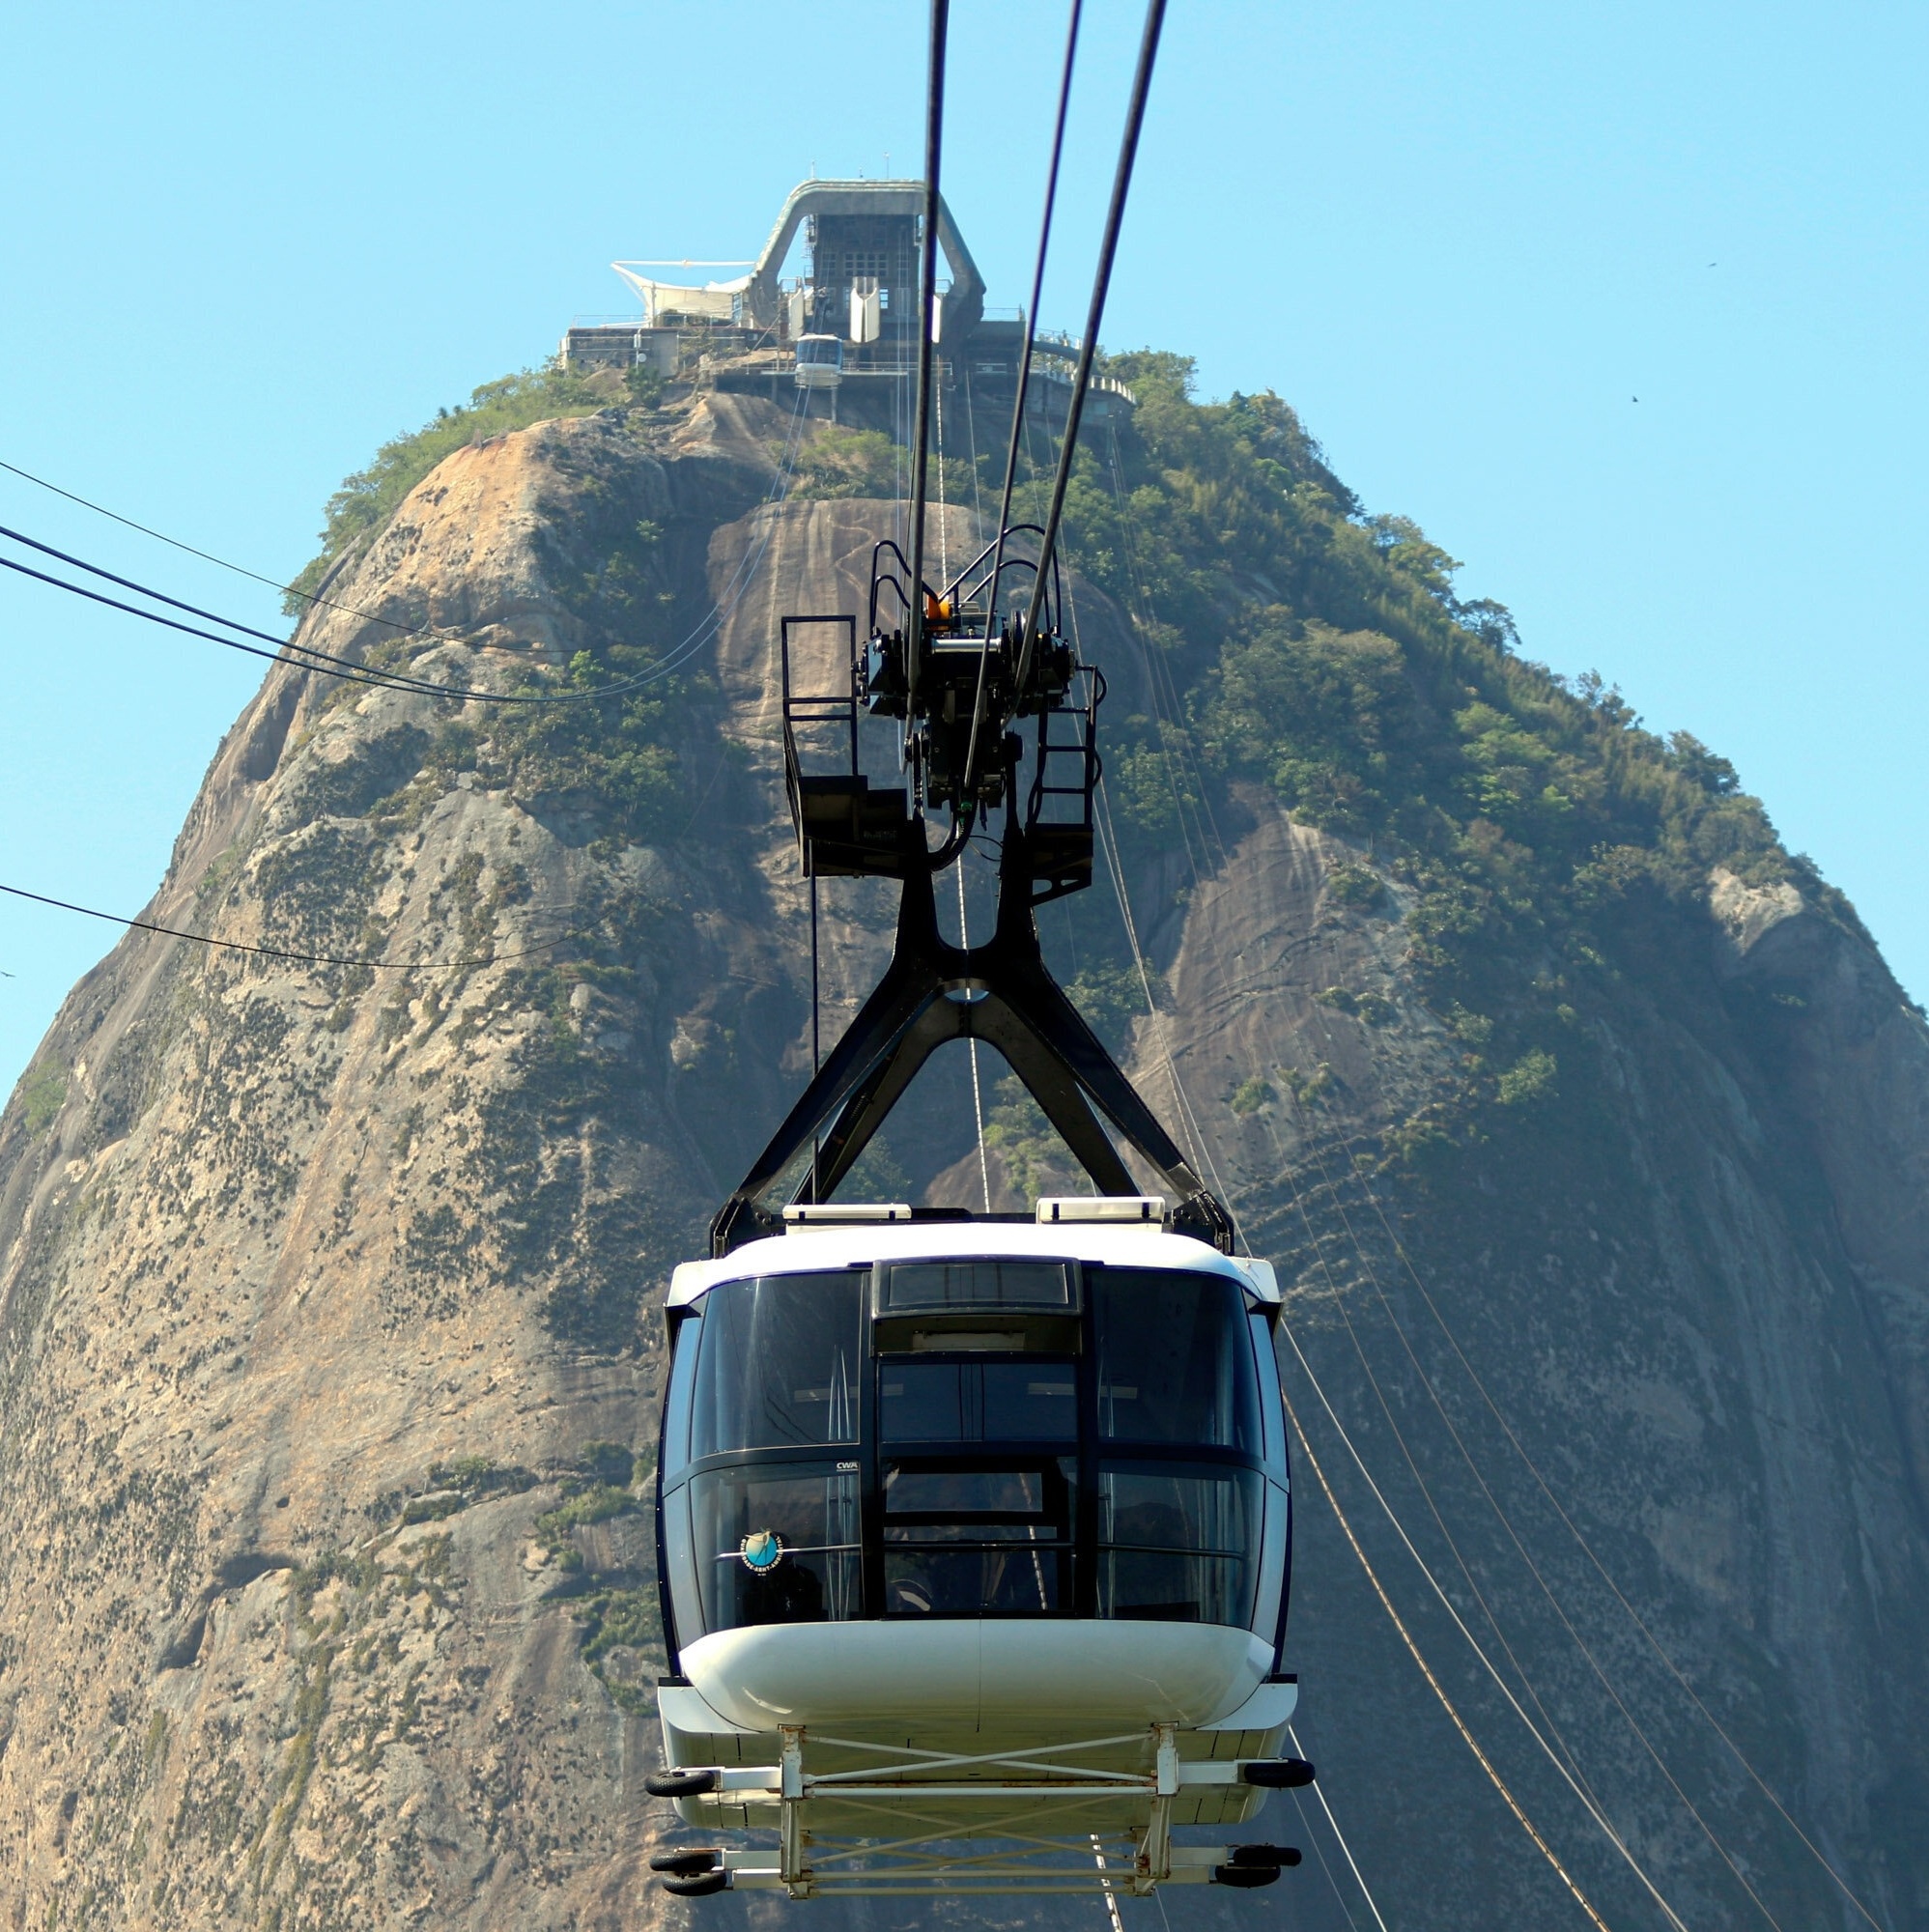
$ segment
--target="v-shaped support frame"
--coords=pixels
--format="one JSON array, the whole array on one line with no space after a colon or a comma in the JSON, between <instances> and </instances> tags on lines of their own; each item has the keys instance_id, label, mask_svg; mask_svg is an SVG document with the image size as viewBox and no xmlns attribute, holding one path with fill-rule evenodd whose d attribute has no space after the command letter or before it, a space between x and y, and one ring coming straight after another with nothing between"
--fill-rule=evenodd
<instances>
[{"instance_id":1,"label":"v-shaped support frame","mask_svg":"<svg viewBox=\"0 0 1929 1932\"><path fill-rule=\"evenodd\" d=\"M1004 1056L1102 1195L1130 1195L1139 1191L1096 1116L1102 1114L1122 1140L1159 1175L1173 1201L1172 1225L1232 1253L1234 1228L1226 1208L1208 1190L1044 966L1035 920L1027 836L1013 811L1005 832L997 925L987 944L953 947L939 934L931 869L924 855L922 821L910 819L894 952L890 968L712 1226L712 1253L721 1257L750 1239L781 1230L781 1215L762 1199L801 1151L820 1136L817 1154L793 1196L799 1203L830 1198L933 1050L953 1038L982 1038Z\"/></svg>"}]
</instances>

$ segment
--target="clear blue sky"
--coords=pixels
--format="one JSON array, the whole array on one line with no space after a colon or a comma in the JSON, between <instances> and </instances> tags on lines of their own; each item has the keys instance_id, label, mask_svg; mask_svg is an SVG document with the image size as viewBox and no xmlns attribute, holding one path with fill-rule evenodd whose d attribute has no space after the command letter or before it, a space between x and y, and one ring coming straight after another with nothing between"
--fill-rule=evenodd
<instances>
[{"instance_id":1,"label":"clear blue sky","mask_svg":"<svg viewBox=\"0 0 1929 1932\"><path fill-rule=\"evenodd\" d=\"M1196 354L1203 394L1278 387L1372 508L1408 513L1465 564L1461 589L1512 607L1528 653L1571 672L1597 666L1658 728L1688 727L1734 759L1788 838L1850 893L1913 992L1929 995L1923 599L1927 12L1898 5L1431 5L1396 0L1325 7L1175 0L1105 339ZM921 135L922 6L400 4L137 7L80 3L14 14L0 81L0 456L269 574L292 574L311 553L324 498L382 440L551 350L573 313L623 307L612 257L753 255L790 185L808 173L913 172ZM130 912L154 891L192 790L260 667L13 581L0 583L0 880ZM957 0L948 194L1000 304L1021 300L1061 20L1055 7ZM1075 327L1137 20L1137 4L1092 0L1064 255L1041 319ZM25 1066L65 991L114 935L72 918L0 902L0 1087ZM265 623L274 599L0 477L0 521Z\"/></svg>"}]
</instances>

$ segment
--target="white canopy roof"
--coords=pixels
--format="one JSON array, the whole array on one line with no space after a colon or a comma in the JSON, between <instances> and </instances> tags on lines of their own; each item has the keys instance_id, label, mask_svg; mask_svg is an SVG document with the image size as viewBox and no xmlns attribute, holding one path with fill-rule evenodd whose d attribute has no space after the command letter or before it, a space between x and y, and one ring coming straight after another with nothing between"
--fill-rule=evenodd
<instances>
[{"instance_id":1,"label":"white canopy roof","mask_svg":"<svg viewBox=\"0 0 1929 1932\"><path fill-rule=\"evenodd\" d=\"M657 327L662 313L703 317L727 322L735 317L738 301L752 279L749 274L727 281L715 281L696 286L667 282L638 272L660 264L615 262L610 265L642 299L645 327ZM738 266L733 264L701 265L692 264L686 266Z\"/></svg>"}]
</instances>

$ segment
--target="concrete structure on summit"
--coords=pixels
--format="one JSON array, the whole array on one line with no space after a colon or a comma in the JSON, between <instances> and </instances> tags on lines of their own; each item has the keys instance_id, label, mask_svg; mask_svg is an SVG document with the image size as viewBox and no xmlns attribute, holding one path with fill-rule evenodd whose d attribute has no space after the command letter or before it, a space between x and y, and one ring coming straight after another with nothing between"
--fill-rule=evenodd
<instances>
[{"instance_id":1,"label":"concrete structure on summit","mask_svg":"<svg viewBox=\"0 0 1929 1932\"><path fill-rule=\"evenodd\" d=\"M611 265L642 300L641 321L583 323L570 327L561 349L570 366L648 364L672 374L693 347L723 355L791 346L804 335L832 335L844 342L847 375L898 375L915 355L924 188L919 181L808 181L792 190L755 262L619 262ZM984 281L948 207L940 200L937 238L941 266L936 335L944 360L956 366L969 356L976 378L1013 377L1023 341L1021 315L986 317ZM649 270L676 268L746 268L745 275L699 284L666 280ZM780 272L802 228L808 252L806 273L786 279Z\"/></svg>"}]
</instances>

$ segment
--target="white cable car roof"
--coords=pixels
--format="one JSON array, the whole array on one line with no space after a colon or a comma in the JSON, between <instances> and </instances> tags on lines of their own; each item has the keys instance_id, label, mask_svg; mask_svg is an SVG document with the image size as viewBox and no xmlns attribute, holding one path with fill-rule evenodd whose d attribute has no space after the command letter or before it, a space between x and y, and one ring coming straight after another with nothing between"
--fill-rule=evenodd
<instances>
[{"instance_id":1,"label":"white cable car roof","mask_svg":"<svg viewBox=\"0 0 1929 1932\"><path fill-rule=\"evenodd\" d=\"M822 1271L880 1262L999 1259L1070 1260L1118 1266L1189 1270L1235 1279L1262 1303L1276 1304L1282 1299L1271 1264L1258 1259L1227 1257L1204 1241L1138 1225L978 1221L862 1222L794 1226L784 1235L750 1241L723 1258L687 1262L674 1268L666 1307L687 1307L718 1284L760 1276Z\"/></svg>"}]
</instances>

